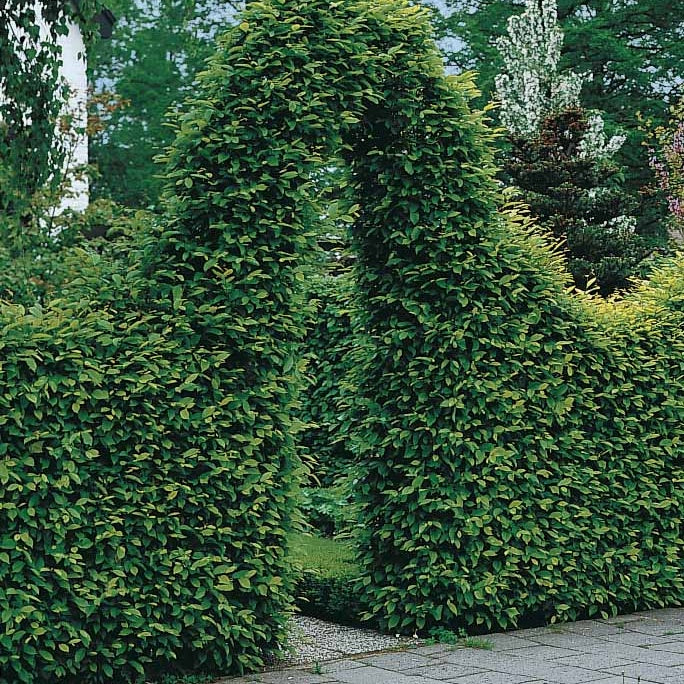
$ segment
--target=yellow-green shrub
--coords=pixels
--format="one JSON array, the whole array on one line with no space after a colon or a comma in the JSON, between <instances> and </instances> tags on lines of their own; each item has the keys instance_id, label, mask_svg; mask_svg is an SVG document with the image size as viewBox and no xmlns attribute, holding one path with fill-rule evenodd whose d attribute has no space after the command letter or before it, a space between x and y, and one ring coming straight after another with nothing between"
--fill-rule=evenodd
<instances>
[{"instance_id":1,"label":"yellow-green shrub","mask_svg":"<svg viewBox=\"0 0 684 684\"><path fill-rule=\"evenodd\" d=\"M361 540L365 600L385 628L411 630L437 625L514 626L519 619L547 620L681 604L684 600L683 522L684 500L684 324L682 313L682 259L621 303L602 302L563 293L563 277L534 239L512 223L477 232L477 243L464 236L460 253L450 262L451 272L419 281L420 303L414 323L407 322L405 311L384 311L386 326L376 317L372 331L376 347L359 371L362 395L370 405L361 434L364 450L359 467L359 495L363 507ZM439 298L439 282L454 282L452 293ZM415 261L403 267L415 273ZM401 301L395 285L391 298Z\"/></svg>"}]
</instances>

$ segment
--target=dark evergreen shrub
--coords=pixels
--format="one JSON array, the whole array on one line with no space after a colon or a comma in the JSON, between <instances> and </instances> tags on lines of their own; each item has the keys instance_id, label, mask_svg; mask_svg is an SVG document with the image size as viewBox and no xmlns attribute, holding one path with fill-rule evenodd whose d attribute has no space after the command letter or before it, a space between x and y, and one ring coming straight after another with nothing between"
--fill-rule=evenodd
<instances>
[{"instance_id":1,"label":"dark evergreen shrub","mask_svg":"<svg viewBox=\"0 0 684 684\"><path fill-rule=\"evenodd\" d=\"M631 217L636 208L636 203L621 186L619 169L613 162L583 157L581 145L589 130L587 114L582 109L569 109L546 119L538 136L533 138L511 137L511 150L505 159L504 173L521 191L521 199L528 204L540 227L562 241L570 272L577 287L584 290L592 280L604 296L629 288L631 279L640 273L640 264L649 252L649 241L636 232L637 218Z\"/></svg>"}]
</instances>

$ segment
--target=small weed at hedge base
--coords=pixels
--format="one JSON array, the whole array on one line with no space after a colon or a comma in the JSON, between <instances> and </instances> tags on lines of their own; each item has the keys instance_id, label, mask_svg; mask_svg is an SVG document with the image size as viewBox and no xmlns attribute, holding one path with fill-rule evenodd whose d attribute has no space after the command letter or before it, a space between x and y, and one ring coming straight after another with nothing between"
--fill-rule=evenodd
<instances>
[{"instance_id":1,"label":"small weed at hedge base","mask_svg":"<svg viewBox=\"0 0 684 684\"><path fill-rule=\"evenodd\" d=\"M489 640L485 638L468 636L464 630L460 629L456 632L442 628L436 628L430 631L429 636L424 642L429 645L434 644L446 644L476 649L489 650L493 649L493 643Z\"/></svg>"},{"instance_id":2,"label":"small weed at hedge base","mask_svg":"<svg viewBox=\"0 0 684 684\"><path fill-rule=\"evenodd\" d=\"M492 650L494 644L489 640L484 638L472 637L468 637L459 642L463 647L470 648L486 650Z\"/></svg>"},{"instance_id":3,"label":"small weed at hedge base","mask_svg":"<svg viewBox=\"0 0 684 684\"><path fill-rule=\"evenodd\" d=\"M548 628L550 632L559 634L561 633L565 633L566 631L564 628L557 625L549 625Z\"/></svg>"},{"instance_id":4,"label":"small weed at hedge base","mask_svg":"<svg viewBox=\"0 0 684 684\"><path fill-rule=\"evenodd\" d=\"M191 675L167 675L158 680L158 684L210 684L216 680L216 677L211 675L203 675L193 674Z\"/></svg>"},{"instance_id":5,"label":"small weed at hedge base","mask_svg":"<svg viewBox=\"0 0 684 684\"><path fill-rule=\"evenodd\" d=\"M457 645L460 639L466 636L465 632L461 629L458 633L444 628L435 628L431 630L430 629L428 637L425 641L426 645L441 644Z\"/></svg>"}]
</instances>

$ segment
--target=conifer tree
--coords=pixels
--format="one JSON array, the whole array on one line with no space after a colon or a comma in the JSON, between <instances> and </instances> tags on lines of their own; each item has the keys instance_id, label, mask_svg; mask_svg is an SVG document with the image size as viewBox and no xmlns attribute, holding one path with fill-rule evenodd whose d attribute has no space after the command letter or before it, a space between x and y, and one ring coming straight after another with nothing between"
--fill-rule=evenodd
<instances>
[{"instance_id":1,"label":"conifer tree","mask_svg":"<svg viewBox=\"0 0 684 684\"><path fill-rule=\"evenodd\" d=\"M607 136L602 116L596 112L588 113L580 107L580 91L591 75L559 71L563 33L558 25L556 0L527 0L524 12L508 21L508 35L497 42L504 64L504 72L495 79L501 106L501 119L508 130L511 150L503 168L510 182L521 190L521 197L528 205L542 228L563 240L569 268L576 286L585 289L595 280L601 294L606 295L629 287L629 277L637 275L639 264L647 253L645 242L636 232L636 219L629 215L635 203L622 188L620 169L612 159L625 141L624 136Z\"/></svg>"}]
</instances>

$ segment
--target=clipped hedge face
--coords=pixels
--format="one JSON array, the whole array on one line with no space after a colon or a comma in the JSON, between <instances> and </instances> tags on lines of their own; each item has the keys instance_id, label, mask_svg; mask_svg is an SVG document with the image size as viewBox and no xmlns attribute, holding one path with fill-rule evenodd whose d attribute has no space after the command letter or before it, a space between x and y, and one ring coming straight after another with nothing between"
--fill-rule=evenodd
<instances>
[{"instance_id":1,"label":"clipped hedge face","mask_svg":"<svg viewBox=\"0 0 684 684\"><path fill-rule=\"evenodd\" d=\"M199 346L182 318L117 314L66 304L63 311L3 324L0 411L2 461L0 465L0 603L3 623L0 638L0 682L132 681L144 673L149 677L178 669L237 670L254 667L282 633L281 611L289 599L290 586L283 551L296 464L288 454L288 443L275 420L259 417L259 404L233 384L235 395L227 394L231 374L227 350Z\"/></svg>"},{"instance_id":2,"label":"clipped hedge face","mask_svg":"<svg viewBox=\"0 0 684 684\"><path fill-rule=\"evenodd\" d=\"M364 131L363 153L352 160L353 184L361 210L352 230L359 264L356 274L366 343L357 360L360 535L363 598L384 628L409 632L435 625L513 626L520 619L570 619L582 614L681 604L684 600L683 512L684 508L684 322L682 318L682 259L622 303L603 302L564 292L567 277L548 248L512 213L496 213L486 135L479 117L468 110L452 80L420 68L415 72L398 66L403 82ZM420 51L411 46L411 61L420 66Z\"/></svg>"},{"instance_id":3,"label":"clipped hedge face","mask_svg":"<svg viewBox=\"0 0 684 684\"><path fill-rule=\"evenodd\" d=\"M291 409L299 380L296 354L302 329L299 260L312 249L315 184L310 180L336 149L348 156L358 212L353 232L359 259L358 281L366 342L358 353L360 496L364 527L363 596L386 627L408 630L434 623L509 623L530 610L571 617L582 605L595 609L682 602L682 583L682 285L677 266L622 306L566 297L554 258L510 220L497 215L486 129L466 103L473 91L467 78L445 78L424 12L401 1L255 1L202 75L168 156L168 216L162 226L149 225L120 264L97 264L43 310L1 309L0 482L0 682L119 682L163 672L254 669L281 636L291 587L285 555L297 476Z\"/></svg>"}]
</instances>

